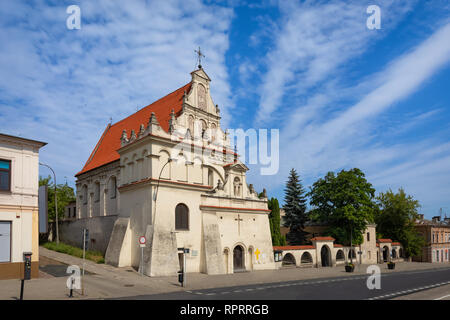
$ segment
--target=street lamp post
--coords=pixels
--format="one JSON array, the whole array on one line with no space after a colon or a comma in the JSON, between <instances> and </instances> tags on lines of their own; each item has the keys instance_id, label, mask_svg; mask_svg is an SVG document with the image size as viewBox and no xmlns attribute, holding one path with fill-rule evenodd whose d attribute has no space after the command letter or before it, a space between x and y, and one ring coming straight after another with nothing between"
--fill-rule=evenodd
<instances>
[{"instance_id":1,"label":"street lamp post","mask_svg":"<svg viewBox=\"0 0 450 320\"><path fill-rule=\"evenodd\" d=\"M166 165L170 163L173 160L169 157L167 161L163 166L160 171L159 177L157 183L156 189L154 195L153 193L154 206L153 223L155 223L156 219L156 210L157 196L159 188L159 184L161 177L163 171Z\"/></svg>"},{"instance_id":2,"label":"street lamp post","mask_svg":"<svg viewBox=\"0 0 450 320\"><path fill-rule=\"evenodd\" d=\"M54 176L54 188L55 206L55 216L56 222L55 220L56 226L56 241L58 245L59 243L59 234L58 221L58 217L57 198L57 190L56 175L53 169L48 165L43 163L39 163L39 164L48 168L51 170Z\"/></svg>"}]
</instances>

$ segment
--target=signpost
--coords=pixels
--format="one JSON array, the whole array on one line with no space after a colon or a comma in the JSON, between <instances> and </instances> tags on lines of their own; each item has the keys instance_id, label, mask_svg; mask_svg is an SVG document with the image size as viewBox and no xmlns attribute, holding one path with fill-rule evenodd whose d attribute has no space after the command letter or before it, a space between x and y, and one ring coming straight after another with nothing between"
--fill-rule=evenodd
<instances>
[{"instance_id":1,"label":"signpost","mask_svg":"<svg viewBox=\"0 0 450 320\"><path fill-rule=\"evenodd\" d=\"M145 236L141 236L140 238L139 236L139 244L141 248L141 254L140 271L141 275L143 275L144 263L144 249L146 245L146 238Z\"/></svg>"},{"instance_id":2,"label":"signpost","mask_svg":"<svg viewBox=\"0 0 450 320\"><path fill-rule=\"evenodd\" d=\"M20 300L23 300L24 286L24 281L26 280L30 280L31 278L31 259L32 253L30 252L25 252L23 253L24 267L24 275L22 280L21 278L21 283Z\"/></svg>"},{"instance_id":3,"label":"signpost","mask_svg":"<svg viewBox=\"0 0 450 320\"><path fill-rule=\"evenodd\" d=\"M183 267L181 271L179 271L179 275L178 280L181 284L183 288L184 287L186 286L186 253L187 255L190 251L189 248L178 248L179 251L182 251L183 255Z\"/></svg>"}]
</instances>

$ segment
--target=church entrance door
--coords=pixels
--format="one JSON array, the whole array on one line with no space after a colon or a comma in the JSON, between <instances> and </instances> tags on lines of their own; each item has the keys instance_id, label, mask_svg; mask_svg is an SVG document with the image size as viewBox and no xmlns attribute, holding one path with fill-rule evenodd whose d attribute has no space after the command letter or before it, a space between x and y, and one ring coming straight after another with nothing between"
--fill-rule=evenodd
<instances>
[{"instance_id":1,"label":"church entrance door","mask_svg":"<svg viewBox=\"0 0 450 320\"><path fill-rule=\"evenodd\" d=\"M244 265L244 249L242 248L243 247L239 245L235 247L233 251L233 271L236 272L242 271L245 270Z\"/></svg>"}]
</instances>

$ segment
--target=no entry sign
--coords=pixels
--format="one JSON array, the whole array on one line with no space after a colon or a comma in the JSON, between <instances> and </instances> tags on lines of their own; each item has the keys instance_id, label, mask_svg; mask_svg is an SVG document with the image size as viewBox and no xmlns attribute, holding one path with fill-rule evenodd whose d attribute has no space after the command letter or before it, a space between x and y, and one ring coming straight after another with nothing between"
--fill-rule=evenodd
<instances>
[{"instance_id":1,"label":"no entry sign","mask_svg":"<svg viewBox=\"0 0 450 320\"><path fill-rule=\"evenodd\" d=\"M140 236L139 239L139 243L141 247L144 247L146 243L146 237L144 236Z\"/></svg>"}]
</instances>

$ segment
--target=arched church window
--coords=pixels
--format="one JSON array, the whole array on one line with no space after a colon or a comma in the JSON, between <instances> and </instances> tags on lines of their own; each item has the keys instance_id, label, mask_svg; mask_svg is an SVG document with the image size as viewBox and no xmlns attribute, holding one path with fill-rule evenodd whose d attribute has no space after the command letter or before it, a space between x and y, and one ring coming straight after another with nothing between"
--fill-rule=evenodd
<instances>
[{"instance_id":1,"label":"arched church window","mask_svg":"<svg viewBox=\"0 0 450 320\"><path fill-rule=\"evenodd\" d=\"M184 204L181 203L176 206L175 213L175 229L178 230L189 230L189 211L188 207Z\"/></svg>"},{"instance_id":2,"label":"arched church window","mask_svg":"<svg viewBox=\"0 0 450 320\"><path fill-rule=\"evenodd\" d=\"M241 192L240 193L241 189L241 183L239 178L237 177L235 177L234 182L234 196L239 197Z\"/></svg>"}]
</instances>

